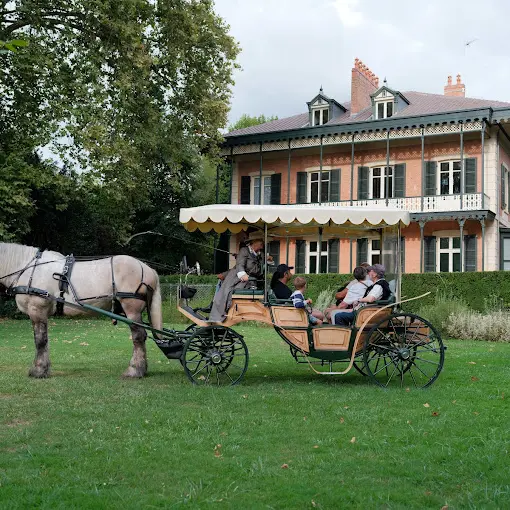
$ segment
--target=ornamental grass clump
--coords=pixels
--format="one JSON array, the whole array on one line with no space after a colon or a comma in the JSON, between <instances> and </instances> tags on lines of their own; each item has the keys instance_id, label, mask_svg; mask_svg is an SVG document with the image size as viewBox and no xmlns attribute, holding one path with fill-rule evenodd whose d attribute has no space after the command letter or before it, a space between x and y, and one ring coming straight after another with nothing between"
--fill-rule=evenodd
<instances>
[{"instance_id":1,"label":"ornamental grass clump","mask_svg":"<svg viewBox=\"0 0 510 510\"><path fill-rule=\"evenodd\" d=\"M479 312L469 311L450 315L447 321L445 331L450 337L459 339L470 340L479 340L495 342L510 342L510 313L501 310L483 314Z\"/></svg>"},{"instance_id":2,"label":"ornamental grass clump","mask_svg":"<svg viewBox=\"0 0 510 510\"><path fill-rule=\"evenodd\" d=\"M464 301L450 294L443 292L438 292L437 294L435 303L421 307L417 315L419 315L427 320L433 325L442 333L446 333L446 329L450 316L457 316L463 314L469 313L469 308Z\"/></svg>"},{"instance_id":3,"label":"ornamental grass clump","mask_svg":"<svg viewBox=\"0 0 510 510\"><path fill-rule=\"evenodd\" d=\"M314 308L316 308L322 312L323 312L335 302L334 296L335 294L334 290L330 286L326 289L321 291L318 296L314 304Z\"/></svg>"}]
</instances>

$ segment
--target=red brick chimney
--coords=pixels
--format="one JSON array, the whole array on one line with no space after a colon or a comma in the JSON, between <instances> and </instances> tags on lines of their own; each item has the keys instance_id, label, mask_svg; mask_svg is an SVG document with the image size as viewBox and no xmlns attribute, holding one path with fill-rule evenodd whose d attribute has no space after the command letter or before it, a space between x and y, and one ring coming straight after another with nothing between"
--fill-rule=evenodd
<instances>
[{"instance_id":1,"label":"red brick chimney","mask_svg":"<svg viewBox=\"0 0 510 510\"><path fill-rule=\"evenodd\" d=\"M465 85L461 81L461 76L459 73L457 76L456 84L452 84L452 76L448 76L448 80L447 84L444 88L444 95L447 96L461 97L465 97Z\"/></svg>"},{"instance_id":2,"label":"red brick chimney","mask_svg":"<svg viewBox=\"0 0 510 510\"><path fill-rule=\"evenodd\" d=\"M354 115L358 113L371 105L371 100L370 95L379 88L379 78L365 65L356 57L353 69L352 70L351 93L351 115Z\"/></svg>"}]
</instances>

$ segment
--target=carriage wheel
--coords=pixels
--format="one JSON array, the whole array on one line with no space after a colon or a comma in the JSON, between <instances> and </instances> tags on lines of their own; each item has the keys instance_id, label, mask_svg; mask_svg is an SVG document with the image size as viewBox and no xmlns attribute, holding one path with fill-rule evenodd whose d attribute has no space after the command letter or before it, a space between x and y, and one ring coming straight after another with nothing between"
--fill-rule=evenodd
<instances>
[{"instance_id":1,"label":"carriage wheel","mask_svg":"<svg viewBox=\"0 0 510 510\"><path fill-rule=\"evenodd\" d=\"M364 370L373 381L380 386L385 387L395 386L406 387L424 388L432 384L438 377L443 367L445 347L437 330L426 320L414 314L397 313L379 321L369 332L364 344L363 353Z\"/></svg>"},{"instance_id":2,"label":"carriage wheel","mask_svg":"<svg viewBox=\"0 0 510 510\"><path fill-rule=\"evenodd\" d=\"M249 360L247 347L242 336L231 329L221 326L207 326L196 330L192 336L186 341L182 358L182 363L187 376L194 384L213 385L234 385L241 381L247 369Z\"/></svg>"},{"instance_id":3,"label":"carriage wheel","mask_svg":"<svg viewBox=\"0 0 510 510\"><path fill-rule=\"evenodd\" d=\"M364 363L361 361L357 361L359 362L354 361L353 364L354 368L362 375L366 377L369 374L365 371L364 367Z\"/></svg>"},{"instance_id":4,"label":"carriage wheel","mask_svg":"<svg viewBox=\"0 0 510 510\"><path fill-rule=\"evenodd\" d=\"M189 325L185 328L186 333L187 332L189 332L195 330L197 327L197 325L193 323Z\"/></svg>"}]
</instances>

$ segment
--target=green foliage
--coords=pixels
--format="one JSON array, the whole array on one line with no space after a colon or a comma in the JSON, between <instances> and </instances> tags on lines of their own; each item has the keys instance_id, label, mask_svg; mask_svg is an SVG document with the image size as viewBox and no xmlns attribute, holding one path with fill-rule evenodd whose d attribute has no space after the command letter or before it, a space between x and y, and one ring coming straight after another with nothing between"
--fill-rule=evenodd
<instances>
[{"instance_id":1,"label":"green foliage","mask_svg":"<svg viewBox=\"0 0 510 510\"><path fill-rule=\"evenodd\" d=\"M9 52L15 52L19 50L21 48L28 46L28 41L20 39L13 39L15 40L5 41L0 40L0 54L5 54Z\"/></svg>"},{"instance_id":2,"label":"green foliage","mask_svg":"<svg viewBox=\"0 0 510 510\"><path fill-rule=\"evenodd\" d=\"M229 125L228 132L241 129L273 121L278 120L278 116L269 116L267 117L263 114L256 116L251 116L247 114L243 114L234 124Z\"/></svg>"},{"instance_id":3,"label":"green foliage","mask_svg":"<svg viewBox=\"0 0 510 510\"><path fill-rule=\"evenodd\" d=\"M469 308L461 298L444 292L438 292L436 295L436 301L432 304L423 305L418 309L418 314L428 320L441 332L446 332L449 319L451 315L455 316L469 312Z\"/></svg>"},{"instance_id":4,"label":"green foliage","mask_svg":"<svg viewBox=\"0 0 510 510\"><path fill-rule=\"evenodd\" d=\"M330 306L335 303L334 294L335 296L335 291L330 287L323 290L318 294L317 300L313 302L313 307L323 312Z\"/></svg>"}]
</instances>

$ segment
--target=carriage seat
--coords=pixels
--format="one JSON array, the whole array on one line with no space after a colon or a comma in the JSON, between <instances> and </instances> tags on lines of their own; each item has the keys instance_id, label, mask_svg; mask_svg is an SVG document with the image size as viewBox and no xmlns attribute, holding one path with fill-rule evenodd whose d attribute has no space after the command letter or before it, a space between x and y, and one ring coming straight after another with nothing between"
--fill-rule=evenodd
<instances>
[{"instance_id":1,"label":"carriage seat","mask_svg":"<svg viewBox=\"0 0 510 510\"><path fill-rule=\"evenodd\" d=\"M270 305L275 306L293 306L293 301L290 299L277 299L272 289L271 288L268 292L268 300Z\"/></svg>"},{"instance_id":2,"label":"carriage seat","mask_svg":"<svg viewBox=\"0 0 510 510\"><path fill-rule=\"evenodd\" d=\"M250 299L255 299L259 300L264 298L264 292L263 290L253 289L234 289L234 291L232 295L232 298Z\"/></svg>"}]
</instances>

